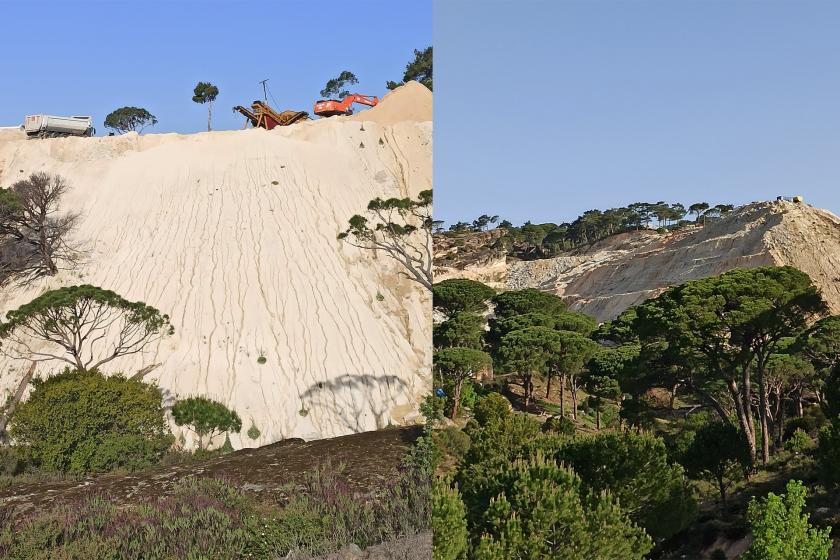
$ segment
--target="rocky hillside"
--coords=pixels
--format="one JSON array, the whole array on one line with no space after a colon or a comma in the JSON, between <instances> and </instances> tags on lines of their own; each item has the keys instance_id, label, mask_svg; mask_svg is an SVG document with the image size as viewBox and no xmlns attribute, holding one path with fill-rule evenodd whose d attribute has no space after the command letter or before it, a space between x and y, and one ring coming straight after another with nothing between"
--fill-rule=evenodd
<instances>
[{"instance_id":1,"label":"rocky hillside","mask_svg":"<svg viewBox=\"0 0 840 560\"><path fill-rule=\"evenodd\" d=\"M113 137L28 140L15 130L0 134L0 186L5 187L35 171L60 174L70 186L62 208L83 214L75 238L89 253L82 266L23 289L12 289L0 294L0 314L27 302L45 290L84 282L112 290L131 300L141 300L170 315L176 332L146 352L110 363L108 370L132 373L144 367L159 364L146 378L159 382L170 402L177 397L203 394L232 406L243 419L243 433L232 438L234 448L258 446L289 437L322 438L415 421L418 402L430 384L430 299L421 288L400 276L394 262L354 248L335 239L352 215L363 211L371 198L412 196L432 186L432 95L425 87L413 82L385 96L379 106L355 116L316 120L268 131L259 129L191 134L129 134ZM16 384L26 363L0 358L0 392ZM38 375L47 375L61 366L56 361L39 364ZM255 440L244 435L252 422L262 434Z\"/></svg>"},{"instance_id":2,"label":"rocky hillside","mask_svg":"<svg viewBox=\"0 0 840 560\"><path fill-rule=\"evenodd\" d=\"M830 212L802 203L776 201L752 203L737 210L719 221L666 234L646 230L615 235L584 250L552 258L530 261L511 260L504 255L485 252L483 258L471 259L467 250L457 258L443 259L447 249L436 243L436 280L452 277L466 277L482 281L499 288L514 289L534 287L555 293L565 298L572 308L589 314L602 321L614 318L624 310L660 293L669 286L690 280L718 274L734 268L768 265L790 265L805 271L821 289L833 313L840 313L840 219Z\"/></svg>"}]
</instances>

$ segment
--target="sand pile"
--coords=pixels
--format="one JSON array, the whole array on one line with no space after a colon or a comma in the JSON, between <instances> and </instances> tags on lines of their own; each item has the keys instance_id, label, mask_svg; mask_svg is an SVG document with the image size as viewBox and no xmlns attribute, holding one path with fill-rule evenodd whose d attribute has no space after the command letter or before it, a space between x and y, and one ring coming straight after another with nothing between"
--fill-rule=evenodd
<instances>
[{"instance_id":1,"label":"sand pile","mask_svg":"<svg viewBox=\"0 0 840 560\"><path fill-rule=\"evenodd\" d=\"M71 188L62 206L84 214L76 238L91 245L88 262L73 273L63 273L24 290L0 294L0 313L19 306L47 289L86 282L114 290L130 300L143 300L171 316L176 332L144 354L113 362L112 370L136 371L145 365L161 363L148 377L157 380L168 396L207 395L233 406L243 419L243 434L231 438L235 447L260 445L287 437L320 438L412 421L430 379L430 299L421 289L401 276L392 260L359 250L335 240L350 216L363 210L372 197L410 196L432 187L431 123L406 121L393 126L366 122L364 129L346 119L323 119L285 128L203 133L38 140L0 139L0 187L38 170L65 176ZM1 359L1 390L16 384L25 363ZM244 435L252 423L262 432L255 441ZM57 362L39 365L42 375L61 366ZM402 90L390 95L399 101Z\"/></svg>"},{"instance_id":2,"label":"sand pile","mask_svg":"<svg viewBox=\"0 0 840 560\"><path fill-rule=\"evenodd\" d=\"M809 205L786 202L761 202L745 206L718 222L666 235L643 231L619 235L602 241L583 253L533 261L493 262L485 266L469 266L462 271L452 267L445 268L437 279L460 276L490 282L508 289L534 287L562 295L572 307L602 320L614 318L626 309L660 293L666 288L689 280L716 275L735 268L748 268L766 265L790 265L805 271L820 288L833 313L840 312L840 218L827 211L814 208Z\"/></svg>"},{"instance_id":3,"label":"sand pile","mask_svg":"<svg viewBox=\"0 0 840 560\"><path fill-rule=\"evenodd\" d=\"M376 107L360 112L349 117L346 119L360 121L372 121L384 125L394 124L403 121L412 121L423 122L432 120L432 92L426 87L415 81L411 81L384 96Z\"/></svg>"}]
</instances>

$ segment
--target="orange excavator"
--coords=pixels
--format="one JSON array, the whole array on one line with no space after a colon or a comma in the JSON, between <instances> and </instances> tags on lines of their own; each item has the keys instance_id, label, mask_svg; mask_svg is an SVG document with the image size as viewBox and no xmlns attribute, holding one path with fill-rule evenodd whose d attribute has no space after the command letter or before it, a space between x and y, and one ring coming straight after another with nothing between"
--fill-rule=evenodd
<instances>
[{"instance_id":1,"label":"orange excavator","mask_svg":"<svg viewBox=\"0 0 840 560\"><path fill-rule=\"evenodd\" d=\"M313 111L316 115L323 117L328 117L340 115L349 115L353 114L351 107L353 103L357 103L373 107L377 105L379 101L379 97L357 94L349 94L341 100L320 100L315 103Z\"/></svg>"},{"instance_id":2,"label":"orange excavator","mask_svg":"<svg viewBox=\"0 0 840 560\"><path fill-rule=\"evenodd\" d=\"M278 112L274 110L266 103L262 101L256 100L251 104L251 111L241 106L237 106L233 107L234 112L239 112L245 116L254 128L263 128L270 130L277 126L287 126L310 119L308 113L304 111L286 111Z\"/></svg>"}]
</instances>

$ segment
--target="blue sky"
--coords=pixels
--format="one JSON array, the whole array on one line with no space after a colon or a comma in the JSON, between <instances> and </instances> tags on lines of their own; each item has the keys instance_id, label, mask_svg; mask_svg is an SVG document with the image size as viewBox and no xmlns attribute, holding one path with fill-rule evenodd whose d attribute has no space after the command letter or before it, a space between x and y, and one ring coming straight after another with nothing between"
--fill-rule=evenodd
<instances>
[{"instance_id":1,"label":"blue sky","mask_svg":"<svg viewBox=\"0 0 840 560\"><path fill-rule=\"evenodd\" d=\"M160 123L149 132L192 132L206 130L206 108L191 101L193 87L199 81L210 81L221 89L213 109L213 129L240 129L245 118L230 109L235 105L248 106L263 95L259 80L269 79L269 103L277 109L311 110L326 82L346 69L354 72L360 81L353 89L363 94L384 95L386 79L400 81L406 65L413 57L413 50L424 48L432 42L432 0L327 2L284 1L252 2L225 0L118 1L0 1L0 126L19 125L25 114L93 115L98 134L108 133L102 124L107 113L121 106L143 106L156 115Z\"/></svg>"},{"instance_id":2,"label":"blue sky","mask_svg":"<svg viewBox=\"0 0 840 560\"><path fill-rule=\"evenodd\" d=\"M586 209L612 207L638 201L736 203L800 194L813 205L840 212L840 2L822 1L563 1L435 0L435 216L449 222L495 213L516 223L571 220Z\"/></svg>"}]
</instances>

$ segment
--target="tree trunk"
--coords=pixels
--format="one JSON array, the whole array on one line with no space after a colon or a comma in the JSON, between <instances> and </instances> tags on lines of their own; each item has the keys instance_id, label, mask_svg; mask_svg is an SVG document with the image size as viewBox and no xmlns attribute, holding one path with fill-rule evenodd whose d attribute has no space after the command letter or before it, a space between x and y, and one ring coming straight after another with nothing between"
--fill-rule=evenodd
<instances>
[{"instance_id":1,"label":"tree trunk","mask_svg":"<svg viewBox=\"0 0 840 560\"><path fill-rule=\"evenodd\" d=\"M796 413L798 418L802 418L804 416L803 403L802 394L802 390L801 385L796 394Z\"/></svg>"},{"instance_id":2,"label":"tree trunk","mask_svg":"<svg viewBox=\"0 0 840 560\"><path fill-rule=\"evenodd\" d=\"M785 409L783 397L780 390L778 397L779 401L779 412L777 416L777 429L776 444L778 448L781 448L783 444L784 433L785 413Z\"/></svg>"},{"instance_id":3,"label":"tree trunk","mask_svg":"<svg viewBox=\"0 0 840 560\"><path fill-rule=\"evenodd\" d=\"M758 352L757 359L757 367L759 391L759 420L761 435L762 461L765 465L769 462L770 454L769 444L768 415L768 402L767 404L768 389L766 385L764 373L764 358L762 354Z\"/></svg>"},{"instance_id":4,"label":"tree trunk","mask_svg":"<svg viewBox=\"0 0 840 560\"><path fill-rule=\"evenodd\" d=\"M208 102L208 126L207 130L211 132L211 118L212 106L212 102Z\"/></svg>"},{"instance_id":5,"label":"tree trunk","mask_svg":"<svg viewBox=\"0 0 840 560\"><path fill-rule=\"evenodd\" d=\"M560 414L561 418L565 418L565 394L566 376L561 374L560 379Z\"/></svg>"},{"instance_id":6,"label":"tree trunk","mask_svg":"<svg viewBox=\"0 0 840 560\"><path fill-rule=\"evenodd\" d=\"M721 504L723 510L726 506L726 488L723 477L718 477L718 486L721 498Z\"/></svg>"},{"instance_id":7,"label":"tree trunk","mask_svg":"<svg viewBox=\"0 0 840 560\"><path fill-rule=\"evenodd\" d=\"M719 401L706 391L691 384L688 385L690 390L697 394L703 400L716 411L721 421L727 424L733 424L728 414Z\"/></svg>"},{"instance_id":8,"label":"tree trunk","mask_svg":"<svg viewBox=\"0 0 840 560\"><path fill-rule=\"evenodd\" d=\"M570 381L571 389L573 404L573 419L577 421L577 410L578 406L577 393L576 377L573 375L569 377Z\"/></svg>"},{"instance_id":9,"label":"tree trunk","mask_svg":"<svg viewBox=\"0 0 840 560\"><path fill-rule=\"evenodd\" d=\"M675 383L672 387L670 392L669 401L669 409L674 411L675 406L675 402L677 391L680 385L679 383Z\"/></svg>"},{"instance_id":10,"label":"tree trunk","mask_svg":"<svg viewBox=\"0 0 840 560\"><path fill-rule=\"evenodd\" d=\"M22 378L14 395L8 406L2 412L0 416L0 445L6 445L8 442L6 434L6 428L11 417L15 410L18 403L22 400L25 390L33 378L37 363L32 360L29 368Z\"/></svg>"},{"instance_id":11,"label":"tree trunk","mask_svg":"<svg viewBox=\"0 0 840 560\"><path fill-rule=\"evenodd\" d=\"M550 397L552 376L550 373L547 377L546 396L545 394L546 399L549 399Z\"/></svg>"},{"instance_id":12,"label":"tree trunk","mask_svg":"<svg viewBox=\"0 0 840 560\"><path fill-rule=\"evenodd\" d=\"M756 449L755 436L752 424L752 416L749 404L745 406L744 402L749 403L739 391L736 382L730 379L727 383L729 390L735 404L739 426L747 441L751 459L754 463L756 456Z\"/></svg>"},{"instance_id":13,"label":"tree trunk","mask_svg":"<svg viewBox=\"0 0 840 560\"><path fill-rule=\"evenodd\" d=\"M530 401L530 396L531 374L523 375L524 402L524 409L526 413L529 407Z\"/></svg>"},{"instance_id":14,"label":"tree trunk","mask_svg":"<svg viewBox=\"0 0 840 560\"><path fill-rule=\"evenodd\" d=\"M600 398L596 398L596 431L600 431L601 427L600 416L601 411L600 410Z\"/></svg>"},{"instance_id":15,"label":"tree trunk","mask_svg":"<svg viewBox=\"0 0 840 560\"><path fill-rule=\"evenodd\" d=\"M459 407L462 388L463 380L458 380L455 385L454 397L454 401L451 414L451 419L454 420L456 419Z\"/></svg>"}]
</instances>

